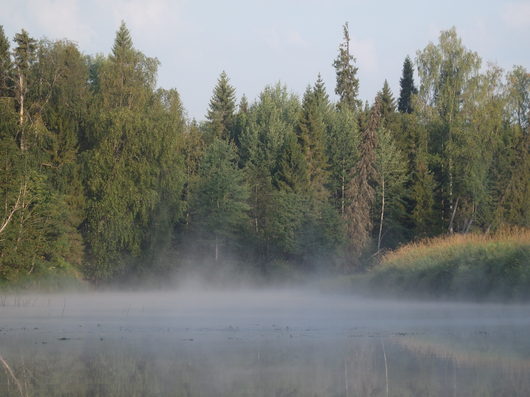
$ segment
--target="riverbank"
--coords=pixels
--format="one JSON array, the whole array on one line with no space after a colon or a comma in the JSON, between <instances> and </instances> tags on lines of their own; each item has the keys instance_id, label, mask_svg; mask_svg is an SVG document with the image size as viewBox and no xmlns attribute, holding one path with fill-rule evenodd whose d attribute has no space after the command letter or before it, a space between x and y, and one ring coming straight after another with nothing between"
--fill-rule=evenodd
<instances>
[{"instance_id":1,"label":"riverbank","mask_svg":"<svg viewBox=\"0 0 530 397\"><path fill-rule=\"evenodd\" d=\"M454 235L429 239L405 245L398 249L387 253L381 259L366 275L354 280L354 284L358 284L361 289L369 288L372 294L416 298L459 299L481 301L530 301L530 229L514 229L491 235L478 234Z\"/></svg>"}]
</instances>

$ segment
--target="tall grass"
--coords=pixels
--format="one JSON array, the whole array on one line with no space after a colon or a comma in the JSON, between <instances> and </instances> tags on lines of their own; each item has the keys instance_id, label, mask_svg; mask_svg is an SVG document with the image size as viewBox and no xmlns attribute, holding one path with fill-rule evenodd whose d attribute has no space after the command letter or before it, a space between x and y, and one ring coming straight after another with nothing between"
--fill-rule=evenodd
<instances>
[{"instance_id":1,"label":"tall grass","mask_svg":"<svg viewBox=\"0 0 530 397\"><path fill-rule=\"evenodd\" d=\"M379 264L372 269L369 285L376 290L411 296L426 296L450 298L462 298L480 300L530 300L530 229L506 229L492 235L478 234L460 234L424 240L408 244L383 256Z\"/></svg>"}]
</instances>

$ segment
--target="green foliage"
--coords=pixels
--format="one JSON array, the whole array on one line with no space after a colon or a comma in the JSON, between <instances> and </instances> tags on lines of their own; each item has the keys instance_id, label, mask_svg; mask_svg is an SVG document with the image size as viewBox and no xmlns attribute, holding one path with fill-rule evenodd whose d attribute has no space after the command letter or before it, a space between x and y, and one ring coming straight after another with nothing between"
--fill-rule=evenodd
<instances>
[{"instance_id":1,"label":"green foliage","mask_svg":"<svg viewBox=\"0 0 530 397\"><path fill-rule=\"evenodd\" d=\"M339 47L339 53L333 64L336 71L336 84L335 93L339 96L340 100L339 104L348 107L353 110L357 109L361 104L359 100L357 99L359 87L359 81L356 76L358 69L355 65L356 59L350 54L350 40L348 23L346 22L343 26L343 41Z\"/></svg>"},{"instance_id":2,"label":"green foliage","mask_svg":"<svg viewBox=\"0 0 530 397\"><path fill-rule=\"evenodd\" d=\"M224 140L233 139L233 133L235 118L235 90L229 83L228 75L223 71L220 76L209 104L208 112L206 117L208 121L207 129L210 136L219 138Z\"/></svg>"},{"instance_id":3,"label":"green foliage","mask_svg":"<svg viewBox=\"0 0 530 397\"><path fill-rule=\"evenodd\" d=\"M392 134L386 128L379 128L377 135L376 162L375 166L379 177L376 192L375 206L378 210L373 212L376 214L376 223L379 227L378 244L378 250L381 246L381 242L384 237L394 245L399 242L402 232L402 228L401 224L404 214L404 206L403 199L405 195L405 191L404 187L407 180L407 169L405 160L403 154L399 149L395 143Z\"/></svg>"},{"instance_id":4,"label":"green foliage","mask_svg":"<svg viewBox=\"0 0 530 397\"><path fill-rule=\"evenodd\" d=\"M13 67L11 58L10 53L10 47L9 42L5 34L2 26L0 24L0 98L10 97L13 85Z\"/></svg>"},{"instance_id":5,"label":"green foliage","mask_svg":"<svg viewBox=\"0 0 530 397\"><path fill-rule=\"evenodd\" d=\"M355 113L346 107L340 107L337 111L332 114L326 142L326 152L329 163L329 168L330 176L328 182L329 187L335 207L339 210L341 215L344 216L346 203L346 187L353 177L354 165L358 159L358 148L360 140L358 125Z\"/></svg>"},{"instance_id":6,"label":"green foliage","mask_svg":"<svg viewBox=\"0 0 530 397\"><path fill-rule=\"evenodd\" d=\"M319 77L313 89L308 87L304 95L300 119L296 131L307 166L308 179L309 189L314 198L318 200L325 200L328 193L325 188L328 176L327 170L328 166L326 152L325 153L326 120L329 109L329 101L322 81Z\"/></svg>"},{"instance_id":7,"label":"green foliage","mask_svg":"<svg viewBox=\"0 0 530 397\"><path fill-rule=\"evenodd\" d=\"M411 297L425 297L454 299L458 298L482 300L486 299L525 300L529 299L530 275L530 246L528 230L518 230L512 235L499 235L490 238L479 236L458 237L428 241L422 244L403 247L396 252L384 257L381 264L372 269L370 282L374 291L383 290L387 293L397 293Z\"/></svg>"},{"instance_id":8,"label":"green foliage","mask_svg":"<svg viewBox=\"0 0 530 397\"><path fill-rule=\"evenodd\" d=\"M346 196L348 203L345 212L349 240L353 258L357 258L367 246L369 241L372 230L372 214L375 197L375 188L379 177L376 166L376 157L377 137L376 133L380 126L381 120L381 102L380 97L376 97L374 105L370 112L369 121L367 127L362 133L359 151L359 159L353 172L353 178L349 184L346 191Z\"/></svg>"},{"instance_id":9,"label":"green foliage","mask_svg":"<svg viewBox=\"0 0 530 397\"><path fill-rule=\"evenodd\" d=\"M386 79L385 80L382 90L377 94L380 96L381 106L381 114L382 122L384 127L388 127L392 121L394 114L396 110L396 106L394 97Z\"/></svg>"},{"instance_id":10,"label":"green foliage","mask_svg":"<svg viewBox=\"0 0 530 397\"><path fill-rule=\"evenodd\" d=\"M15 36L13 50L0 27L0 280L28 280L65 274L100 282L129 277L137 279L170 273L174 268L197 260L230 262L243 272L261 271L273 279L275 269L286 277L323 266L363 264L387 249L418 238L452 232L494 231L506 225L530 226L529 121L530 87L527 69L518 65L507 74L496 66L481 69L479 56L465 47L454 29L441 33L440 38L417 53L419 92L415 88L412 60L404 61L398 110L387 80L371 108L358 100L359 83L347 23L335 62L337 103L331 103L320 75L300 99L280 84L266 87L252 104L243 96L237 109L234 89L223 71L214 89L205 122L188 121L177 90L156 89L157 60L137 51L125 23L120 24L110 55L84 56L72 41L35 41L24 29ZM443 285L458 279L464 286L487 281L482 272L445 263L422 272L429 286ZM478 254L489 265L487 272L502 278L491 256ZM507 254L501 261L506 268L520 260L519 254Z\"/></svg>"},{"instance_id":11,"label":"green foliage","mask_svg":"<svg viewBox=\"0 0 530 397\"><path fill-rule=\"evenodd\" d=\"M194 189L192 204L192 223L199 234L211 242L214 248L212 258L219 259L219 245L236 238L241 235L249 223L248 216L249 207L247 201L249 196L248 187L243 181L243 173L238 167L236 153L234 146L222 140L215 138L211 145L207 148L201 163L199 173L200 177Z\"/></svg>"},{"instance_id":12,"label":"green foliage","mask_svg":"<svg viewBox=\"0 0 530 397\"><path fill-rule=\"evenodd\" d=\"M414 84L413 68L411 58L407 56L404 62L402 72L402 76L400 80L400 96L398 102L398 108L399 112L404 113L412 113L413 109L412 100L412 96L417 94L417 90Z\"/></svg>"}]
</instances>

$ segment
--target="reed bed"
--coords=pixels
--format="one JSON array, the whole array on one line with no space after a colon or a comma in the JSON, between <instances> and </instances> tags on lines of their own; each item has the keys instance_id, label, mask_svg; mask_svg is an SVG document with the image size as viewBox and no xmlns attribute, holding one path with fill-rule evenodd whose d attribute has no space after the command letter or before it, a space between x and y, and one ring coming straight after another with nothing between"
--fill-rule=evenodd
<instances>
[{"instance_id":1,"label":"reed bed","mask_svg":"<svg viewBox=\"0 0 530 397\"><path fill-rule=\"evenodd\" d=\"M371 286L379 289L384 286L386 291L414 296L427 296L451 298L463 298L495 300L530 300L530 230L518 228L502 230L494 234L458 234L428 239L408 244L384 255L379 264L372 269L370 278Z\"/></svg>"}]
</instances>

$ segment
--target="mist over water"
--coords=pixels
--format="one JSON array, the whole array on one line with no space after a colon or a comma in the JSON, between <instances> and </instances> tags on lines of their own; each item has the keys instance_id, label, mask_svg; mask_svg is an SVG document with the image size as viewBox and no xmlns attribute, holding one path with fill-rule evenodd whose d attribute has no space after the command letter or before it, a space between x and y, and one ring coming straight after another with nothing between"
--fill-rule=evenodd
<instances>
[{"instance_id":1,"label":"mist over water","mask_svg":"<svg viewBox=\"0 0 530 397\"><path fill-rule=\"evenodd\" d=\"M323 293L309 288L248 289L243 287L218 289L193 285L172 291L108 292L48 295L4 296L0 301L0 354L4 361L0 374L0 396L36 395L57 396L245 396L468 395L529 395L530 389L530 309L528 305L461 304L454 303L369 300L349 295Z\"/></svg>"}]
</instances>

